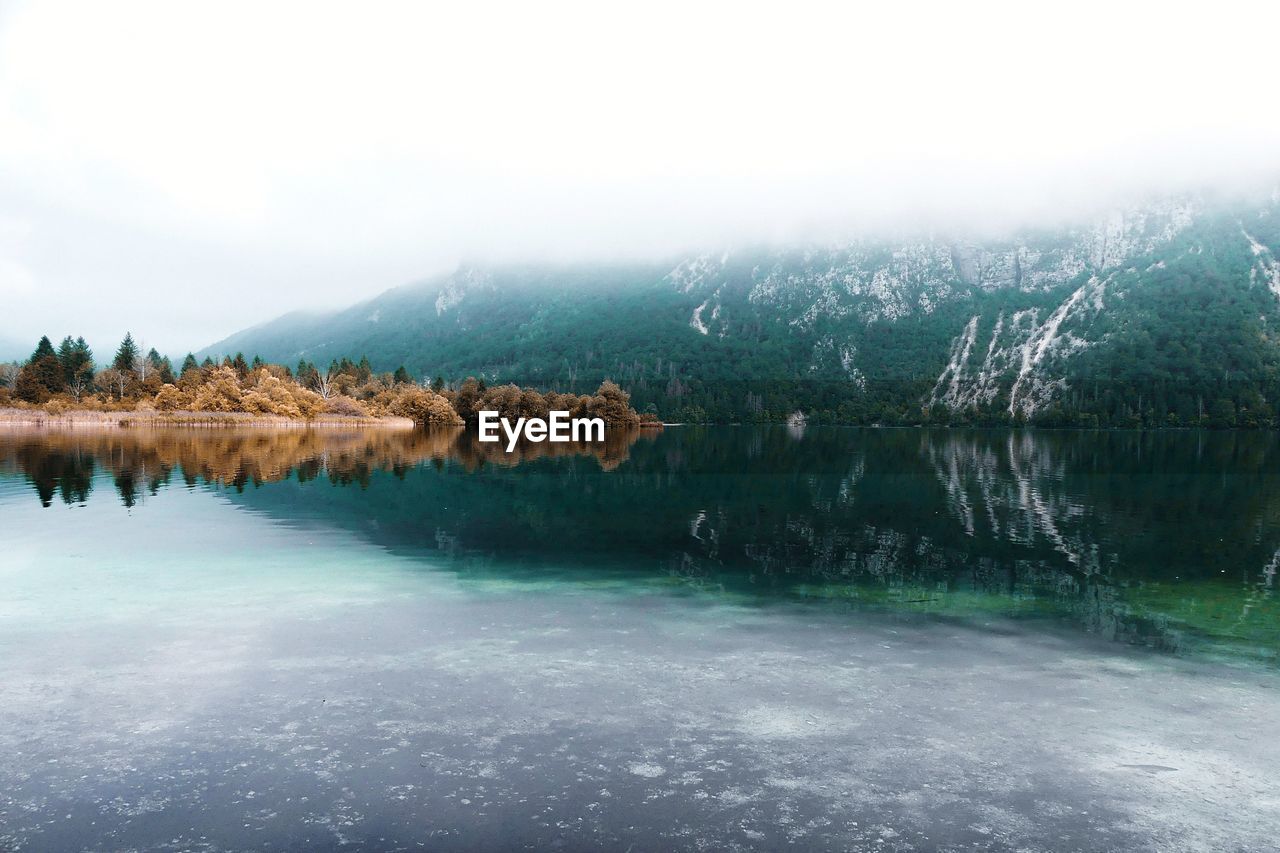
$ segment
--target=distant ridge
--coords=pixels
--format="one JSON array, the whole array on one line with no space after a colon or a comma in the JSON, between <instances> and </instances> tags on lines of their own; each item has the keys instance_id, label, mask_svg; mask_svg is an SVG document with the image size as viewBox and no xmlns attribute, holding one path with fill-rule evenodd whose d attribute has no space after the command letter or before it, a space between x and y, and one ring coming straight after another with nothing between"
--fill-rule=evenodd
<instances>
[{"instance_id":1,"label":"distant ridge","mask_svg":"<svg viewBox=\"0 0 1280 853\"><path fill-rule=\"evenodd\" d=\"M465 266L450 274L393 290L349 308L325 314L291 314L231 336L200 352L215 355L240 351L290 363L367 355L378 370L404 365L418 377L456 380L472 373L489 381L586 386L608 376L631 388L639 405L676 419L779 419L795 409L850 422L971 419L976 422L1036 420L1084 425L1179 425L1214 414L1227 422L1273 410L1280 370L1280 198L1274 192L1251 201L1221 202L1188 195L1132 206L1079 226L1030 231L1003 239L977 240L940 236L897 242L878 240L701 254L661 263L501 266Z\"/></svg>"}]
</instances>

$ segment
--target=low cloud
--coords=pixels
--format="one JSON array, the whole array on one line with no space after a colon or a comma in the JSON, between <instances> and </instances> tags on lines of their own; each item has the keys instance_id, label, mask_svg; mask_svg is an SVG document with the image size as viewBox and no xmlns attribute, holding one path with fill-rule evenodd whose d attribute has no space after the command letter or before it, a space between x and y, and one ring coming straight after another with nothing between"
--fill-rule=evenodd
<instances>
[{"instance_id":1,"label":"low cloud","mask_svg":"<svg viewBox=\"0 0 1280 853\"><path fill-rule=\"evenodd\" d=\"M736 243L793 240L915 227L989 229L1071 218L1141 193L1264 183L1280 172L1280 116L1272 108L1272 36L1280 27L1280 9L1227 3L1186 13L1161 4L1079 4L1044 10L1022 4L946 5L871 11L802 4L764 13L733 4L652 4L630 12L589 4L438 9L423 5L211 4L202 9L166 3L74 4L13 4L0 18L0 294L14 305L5 329L16 337L81 333L105 347L129 328L176 354L293 308L341 306L470 258L495 260L635 258Z\"/></svg>"}]
</instances>

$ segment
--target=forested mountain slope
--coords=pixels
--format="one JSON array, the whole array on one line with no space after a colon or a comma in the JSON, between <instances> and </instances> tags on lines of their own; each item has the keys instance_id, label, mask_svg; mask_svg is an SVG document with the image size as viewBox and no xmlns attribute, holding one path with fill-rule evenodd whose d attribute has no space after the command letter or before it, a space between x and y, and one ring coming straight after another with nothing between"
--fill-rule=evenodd
<instances>
[{"instance_id":1,"label":"forested mountain slope","mask_svg":"<svg viewBox=\"0 0 1280 853\"><path fill-rule=\"evenodd\" d=\"M940 235L894 242L865 240L833 245L711 253L662 263L560 267L463 267L450 275L393 290L343 311L322 315L293 314L237 334L205 350L214 356L238 352L291 363L367 355L377 370L403 365L420 378L481 376L487 381L588 388L607 376L632 389L637 407L682 419L767 420L802 411L814 418L854 423L991 422L1023 421L1085 425L1256 424L1273 419L1280 372L1280 194L1253 201L1229 203L1188 196L1137 206L1077 227L1025 232L1001 240L963 240Z\"/></svg>"}]
</instances>

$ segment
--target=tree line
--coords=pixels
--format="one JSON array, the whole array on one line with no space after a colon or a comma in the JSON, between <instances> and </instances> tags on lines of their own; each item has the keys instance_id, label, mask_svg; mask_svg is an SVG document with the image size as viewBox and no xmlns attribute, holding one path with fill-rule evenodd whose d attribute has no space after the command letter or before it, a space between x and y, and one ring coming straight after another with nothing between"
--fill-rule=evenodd
<instances>
[{"instance_id":1,"label":"tree line","mask_svg":"<svg viewBox=\"0 0 1280 853\"><path fill-rule=\"evenodd\" d=\"M631 406L629 393L607 379L591 394L571 394L510 385L489 386L472 376L453 386L439 376L429 384L418 384L402 365L393 372L376 373L365 356L356 363L345 357L322 369L303 359L294 367L268 363L256 355L250 362L243 354L199 361L190 352L177 370L153 348L146 349L127 333L107 365L99 370L84 337L66 337L56 349L45 335L25 362L0 365L0 405L36 407L53 416L76 410L175 413L237 413L311 420L320 417L405 417L426 425L474 425L481 410L495 410L505 417L548 417L551 410L566 410L574 417L601 417L610 427L636 427L644 420Z\"/></svg>"}]
</instances>

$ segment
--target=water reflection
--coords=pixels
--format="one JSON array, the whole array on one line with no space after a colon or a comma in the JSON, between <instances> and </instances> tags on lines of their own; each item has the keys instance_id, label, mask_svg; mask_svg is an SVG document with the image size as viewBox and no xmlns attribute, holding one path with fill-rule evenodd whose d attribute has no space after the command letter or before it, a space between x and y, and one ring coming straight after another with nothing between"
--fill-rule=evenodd
<instances>
[{"instance_id":1,"label":"water reflection","mask_svg":"<svg viewBox=\"0 0 1280 853\"><path fill-rule=\"evenodd\" d=\"M423 462L449 462L471 472L486 465L511 466L546 458L584 456L593 458L603 470L612 470L627 460L630 446L640 437L640 431L613 431L601 443L521 443L509 454L500 444L480 442L464 429L366 429L362 430L250 428L204 429L195 428L113 429L96 430L28 430L0 433L0 472L21 473L32 484L42 504L49 507L57 496L66 504L87 502L96 472L109 473L122 503L132 508L143 496L169 484L175 476L189 486L202 483L243 489L246 485L259 486L293 477L304 482L323 475L332 483L368 485L375 470L401 475Z\"/></svg>"},{"instance_id":2,"label":"water reflection","mask_svg":"<svg viewBox=\"0 0 1280 853\"><path fill-rule=\"evenodd\" d=\"M611 573L758 600L781 595L977 619L988 613L1061 619L1114 638L1174 651L1210 651L1274 661L1280 645L1280 614L1274 594L1280 558L1280 483L1277 436L1263 433L1093 433L743 428L616 434L604 445L525 444L512 455L463 431L201 430L12 433L0 436L0 475L27 481L43 505L84 503L108 482L128 507L172 482L208 484L238 503L283 521L349 530L389 551L470 576L583 582Z\"/></svg>"}]
</instances>

